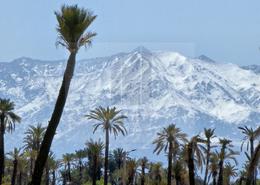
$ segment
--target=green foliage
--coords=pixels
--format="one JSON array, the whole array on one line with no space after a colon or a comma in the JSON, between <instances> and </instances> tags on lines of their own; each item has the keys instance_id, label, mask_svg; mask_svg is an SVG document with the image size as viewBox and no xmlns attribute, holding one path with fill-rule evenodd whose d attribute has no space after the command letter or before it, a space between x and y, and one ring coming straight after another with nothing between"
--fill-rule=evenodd
<instances>
[{"instance_id":1,"label":"green foliage","mask_svg":"<svg viewBox=\"0 0 260 185\"><path fill-rule=\"evenodd\" d=\"M61 45L65 47L71 52L77 52L80 47L83 46L91 45L92 40L95 35L96 37L96 33L92 32L90 32L84 33L94 20L95 20L96 16L90 11L86 9L82 8L80 8L76 5L69 6L63 5L60 12L55 12L56 17L58 22L57 30L59 34L57 45Z\"/></svg>"}]
</instances>

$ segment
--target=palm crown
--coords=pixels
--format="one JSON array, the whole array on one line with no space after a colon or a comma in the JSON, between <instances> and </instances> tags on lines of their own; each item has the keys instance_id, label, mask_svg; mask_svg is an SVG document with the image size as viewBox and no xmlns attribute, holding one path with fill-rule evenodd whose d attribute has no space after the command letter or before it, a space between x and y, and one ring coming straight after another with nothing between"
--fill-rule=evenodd
<instances>
[{"instance_id":1,"label":"palm crown","mask_svg":"<svg viewBox=\"0 0 260 185\"><path fill-rule=\"evenodd\" d=\"M169 145L169 143L172 143L174 147L174 148L178 148L180 145L181 144L180 141L185 142L187 142L187 138L186 140L187 135L184 133L182 133L180 129L175 126L175 124L172 124L165 128L163 128L162 132L157 133L157 137L158 136L153 142L153 144L156 144L154 151L155 152L158 154L164 149L165 153L168 149Z\"/></svg>"},{"instance_id":2,"label":"palm crown","mask_svg":"<svg viewBox=\"0 0 260 185\"><path fill-rule=\"evenodd\" d=\"M241 146L241 152L246 141L246 150L249 150L250 141L254 142L255 139L260 136L259 128L255 130L252 128L246 127L248 126L244 126L242 127L238 127L242 132L244 135Z\"/></svg>"},{"instance_id":3,"label":"palm crown","mask_svg":"<svg viewBox=\"0 0 260 185\"><path fill-rule=\"evenodd\" d=\"M238 155L239 153L233 150L232 149L233 145L230 143L233 141L226 139L219 139L219 143L221 144L221 150L219 154L218 153L219 157L220 160L229 159L233 160L236 164L237 162L235 158L235 155Z\"/></svg>"},{"instance_id":4,"label":"palm crown","mask_svg":"<svg viewBox=\"0 0 260 185\"><path fill-rule=\"evenodd\" d=\"M107 107L107 108L100 107L93 110L89 114L85 116L89 119L92 119L98 121L94 126L93 134L100 126L105 132L105 130L109 130L109 132L113 132L116 138L117 135L118 137L118 133L122 133L122 135L125 135L127 132L125 127L124 126L123 120L127 118L127 117L123 115L119 115L119 112L120 114L121 110L116 110L116 108L115 107L111 108Z\"/></svg>"},{"instance_id":5,"label":"palm crown","mask_svg":"<svg viewBox=\"0 0 260 185\"><path fill-rule=\"evenodd\" d=\"M2 120L3 118L4 124L4 128L1 128L5 131L7 128L7 131L12 132L15 128L15 123L20 122L21 120L21 118L13 112L15 105L15 104L8 99L1 99L0 97L0 116Z\"/></svg>"},{"instance_id":6,"label":"palm crown","mask_svg":"<svg viewBox=\"0 0 260 185\"><path fill-rule=\"evenodd\" d=\"M96 158L97 160L101 158L99 157L103 155L104 144L101 140L95 141L92 140L92 138L89 142L88 140L85 145L86 145L86 152L89 159L91 159Z\"/></svg>"},{"instance_id":7,"label":"palm crown","mask_svg":"<svg viewBox=\"0 0 260 185\"><path fill-rule=\"evenodd\" d=\"M37 126L30 125L28 130L25 133L26 135L23 142L24 142L24 148L27 150L32 150L39 151L40 149L40 145L43 139L46 130L47 129L40 124L37 124Z\"/></svg>"},{"instance_id":8,"label":"palm crown","mask_svg":"<svg viewBox=\"0 0 260 185\"><path fill-rule=\"evenodd\" d=\"M57 32L58 30L59 35L57 43L57 45L61 45L65 47L71 52L77 52L80 47L83 46L91 45L92 39L97 34L93 32L90 32L84 33L86 30L96 18L96 15L94 15L89 11L83 8L79 9L77 5L73 5L75 6L62 6L61 11L62 12L55 12L56 17L58 21Z\"/></svg>"},{"instance_id":9,"label":"palm crown","mask_svg":"<svg viewBox=\"0 0 260 185\"><path fill-rule=\"evenodd\" d=\"M195 158L195 162L197 163L198 167L201 167L204 162L205 162L204 160L203 151L205 151L206 150L203 145L200 144L205 143L206 143L206 140L202 139L199 135L195 135L197 136L192 137L189 143L188 142L188 146L192 147L192 150L193 154L192 154Z\"/></svg>"}]
</instances>

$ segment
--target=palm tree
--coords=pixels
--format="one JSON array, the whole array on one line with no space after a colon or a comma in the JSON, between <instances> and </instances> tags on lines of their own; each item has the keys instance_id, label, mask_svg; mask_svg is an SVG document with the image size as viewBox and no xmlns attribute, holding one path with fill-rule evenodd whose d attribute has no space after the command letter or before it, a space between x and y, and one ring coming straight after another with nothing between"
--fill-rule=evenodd
<instances>
[{"instance_id":1,"label":"palm tree","mask_svg":"<svg viewBox=\"0 0 260 185\"><path fill-rule=\"evenodd\" d=\"M130 185L134 185L135 183L135 178L137 170L138 164L136 160L134 159L129 159L127 162L128 178L128 183L126 184Z\"/></svg>"},{"instance_id":2,"label":"palm tree","mask_svg":"<svg viewBox=\"0 0 260 185\"><path fill-rule=\"evenodd\" d=\"M174 176L175 176L176 185L180 185L181 184L181 180L182 176L185 171L185 168L183 164L185 164L185 161L183 159L179 158L180 159L177 159L173 167Z\"/></svg>"},{"instance_id":3,"label":"palm tree","mask_svg":"<svg viewBox=\"0 0 260 185\"><path fill-rule=\"evenodd\" d=\"M23 155L19 158L17 167L18 175L17 183L18 185L22 185L25 181L24 175L25 177L26 175L26 181L27 179L27 169L28 171L27 161L24 155L24 152Z\"/></svg>"},{"instance_id":4,"label":"palm tree","mask_svg":"<svg viewBox=\"0 0 260 185\"><path fill-rule=\"evenodd\" d=\"M15 147L13 151L8 153L8 154L11 158L11 159L13 162L13 170L11 182L11 185L15 185L17 173L18 164L20 159L22 155L21 153L21 149L16 148Z\"/></svg>"},{"instance_id":5,"label":"palm tree","mask_svg":"<svg viewBox=\"0 0 260 185\"><path fill-rule=\"evenodd\" d=\"M109 147L109 133L113 133L116 138L120 132L123 136L127 133L123 120L127 118L125 115L120 115L118 114L122 111L120 110L116 110L116 107L110 108L109 107L105 108L104 108L100 106L100 107L93 110L87 115L85 116L89 119L92 119L98 121L94 126L93 134L100 126L105 133L105 163L104 168L105 166L104 173L104 185L108 185L108 172L107 174L108 169L108 165Z\"/></svg>"},{"instance_id":6,"label":"palm tree","mask_svg":"<svg viewBox=\"0 0 260 185\"><path fill-rule=\"evenodd\" d=\"M30 164L30 175L32 175L34 166L34 161L35 161L37 156L40 149L40 146L44 136L46 129L46 127L43 127L39 122L36 126L32 125L29 125L29 128L26 130L24 139L23 140L24 146L23 146L29 158Z\"/></svg>"},{"instance_id":7,"label":"palm tree","mask_svg":"<svg viewBox=\"0 0 260 185\"><path fill-rule=\"evenodd\" d=\"M247 164L242 165L245 167L241 168L243 169L239 171L238 175L239 177L236 182L238 185L242 185L243 183L246 179L247 171L246 172L247 166Z\"/></svg>"},{"instance_id":8,"label":"palm tree","mask_svg":"<svg viewBox=\"0 0 260 185\"><path fill-rule=\"evenodd\" d=\"M16 122L17 123L20 123L21 119L18 115L13 112L15 105L15 104L8 99L1 99L0 97L0 157L0 184L2 184L2 178L4 174L5 164L4 165L5 159L4 140L4 135L6 131L9 132L10 132L14 131Z\"/></svg>"},{"instance_id":9,"label":"palm tree","mask_svg":"<svg viewBox=\"0 0 260 185\"><path fill-rule=\"evenodd\" d=\"M60 166L60 161L56 160L55 161L55 157L56 156L53 155L49 156L48 161L47 160L49 169L51 172L52 176L51 185L55 185L56 183L56 171Z\"/></svg>"},{"instance_id":10,"label":"palm tree","mask_svg":"<svg viewBox=\"0 0 260 185\"><path fill-rule=\"evenodd\" d=\"M71 183L70 182L72 181L71 172L71 166L73 162L73 154L69 153L65 153L67 154L63 154L62 158L62 162L64 163L65 174L67 182Z\"/></svg>"},{"instance_id":11,"label":"palm tree","mask_svg":"<svg viewBox=\"0 0 260 185\"><path fill-rule=\"evenodd\" d=\"M88 159L88 164L90 171L90 175L92 179L92 185L96 185L96 182L98 178L99 180L98 174L100 174L101 168L101 163L103 154L104 144L100 140L96 141L93 141L91 138L91 140L86 142L86 151Z\"/></svg>"},{"instance_id":12,"label":"palm tree","mask_svg":"<svg viewBox=\"0 0 260 185\"><path fill-rule=\"evenodd\" d=\"M215 185L217 184L218 167L219 158L217 157L219 157L217 153L211 153L210 158L209 170L210 172L208 179L208 182L211 176L212 176L212 184Z\"/></svg>"},{"instance_id":13,"label":"palm tree","mask_svg":"<svg viewBox=\"0 0 260 185\"><path fill-rule=\"evenodd\" d=\"M43 139L46 129L46 127L43 127L42 124L38 123L36 126L32 125L29 125L29 128L26 130L24 140L23 138L24 148L26 150L30 150L28 151L34 150L38 152L39 152L41 143Z\"/></svg>"},{"instance_id":14,"label":"palm tree","mask_svg":"<svg viewBox=\"0 0 260 185\"><path fill-rule=\"evenodd\" d=\"M187 142L186 135L185 133L182 133L180 129L176 127L175 123L168 126L169 127L163 128L162 132L157 133L157 137L153 142L156 146L154 150L154 154L155 153L155 151L158 156L163 149L165 153L168 153L168 167L167 184L170 185L171 185L172 179L172 168L173 154L175 150L178 150L178 147L181 145L181 141L182 143Z\"/></svg>"},{"instance_id":15,"label":"palm tree","mask_svg":"<svg viewBox=\"0 0 260 185\"><path fill-rule=\"evenodd\" d=\"M154 185L160 185L162 180L163 173L162 164L158 162L159 163L150 163L150 169L149 171L150 179L152 179L154 183ZM149 182L148 184L150 184Z\"/></svg>"},{"instance_id":16,"label":"palm tree","mask_svg":"<svg viewBox=\"0 0 260 185\"><path fill-rule=\"evenodd\" d=\"M188 164L189 174L189 179L190 185L195 185L195 170L194 163L195 159L194 159L196 156L198 166L201 167L204 162L203 149L205 152L205 148L199 143L206 143L206 141L205 140L201 138L197 135L197 136L192 137L188 144L187 145Z\"/></svg>"},{"instance_id":17,"label":"palm tree","mask_svg":"<svg viewBox=\"0 0 260 185\"><path fill-rule=\"evenodd\" d=\"M82 183L81 180L82 182L83 174L83 159L87 157L87 155L86 150L76 150L74 155L74 159L76 159L78 164L79 172L79 182Z\"/></svg>"},{"instance_id":18,"label":"palm tree","mask_svg":"<svg viewBox=\"0 0 260 185\"><path fill-rule=\"evenodd\" d=\"M232 177L236 177L238 175L236 166L232 165L228 162L227 164L226 162L223 172L225 179L226 183L224 184L229 185L230 183L230 178Z\"/></svg>"},{"instance_id":19,"label":"palm tree","mask_svg":"<svg viewBox=\"0 0 260 185\"><path fill-rule=\"evenodd\" d=\"M74 71L76 60L76 56L81 46L87 46L91 45L93 36L96 36L96 33L88 32L83 34L95 19L97 17L89 11L83 8L79 8L77 5L71 6L67 6L63 5L60 12L55 12L56 17L58 22L57 30L59 35L57 44L65 47L70 53L70 54L64 74L62 83L56 103L44 137L36 162L31 184L36 185L40 184L43 172L48 156L52 142L62 115L63 110L66 102L71 81Z\"/></svg>"},{"instance_id":20,"label":"palm tree","mask_svg":"<svg viewBox=\"0 0 260 185\"><path fill-rule=\"evenodd\" d=\"M145 185L145 171L148 167L148 159L145 157L144 157L139 160L139 164L141 168L141 185Z\"/></svg>"},{"instance_id":21,"label":"palm tree","mask_svg":"<svg viewBox=\"0 0 260 185\"><path fill-rule=\"evenodd\" d=\"M124 149L122 148L117 148L113 150L111 156L111 157L115 162L116 164L118 169L122 169L121 168L123 164L124 156Z\"/></svg>"},{"instance_id":22,"label":"palm tree","mask_svg":"<svg viewBox=\"0 0 260 185\"><path fill-rule=\"evenodd\" d=\"M246 141L246 150L248 151L250 147L250 157L251 159L254 153L254 142L256 139L256 138L260 136L260 132L259 134L258 130L260 127L259 128L255 130L252 128L250 128L246 126L242 127L238 127L244 135L244 137L242 141L241 148L241 152L243 149L243 147ZM256 175L255 176L253 180L253 184L257 183L256 182ZM256 172L254 173L256 174Z\"/></svg>"},{"instance_id":23,"label":"palm tree","mask_svg":"<svg viewBox=\"0 0 260 185\"><path fill-rule=\"evenodd\" d=\"M52 163L55 162L55 157L53 152L51 151L49 154L45 167L45 185L49 185L50 183L50 166L54 164Z\"/></svg>"},{"instance_id":24,"label":"palm tree","mask_svg":"<svg viewBox=\"0 0 260 185\"><path fill-rule=\"evenodd\" d=\"M233 145L230 143L233 141L226 139L220 139L219 142L221 146L221 150L219 154L218 153L219 157L219 169L218 180L217 185L223 185L223 166L224 162L226 159L230 159L234 160L235 163L237 163L237 162L234 156L237 155L238 155L238 153L232 150Z\"/></svg>"},{"instance_id":25,"label":"palm tree","mask_svg":"<svg viewBox=\"0 0 260 185\"><path fill-rule=\"evenodd\" d=\"M246 126L243 127L238 127L241 131L243 135L244 133L244 137L242 141L241 148L241 152L243 149L244 144L246 141L246 150L248 151L250 147L250 156L251 158L254 152L254 146L255 134L255 130L254 132L253 128L250 128Z\"/></svg>"},{"instance_id":26,"label":"palm tree","mask_svg":"<svg viewBox=\"0 0 260 185\"><path fill-rule=\"evenodd\" d=\"M212 138L216 137L214 133L215 131L215 129L205 129L204 127L204 135L206 139L206 152L205 150L206 156L206 163L205 170L204 183L202 184L207 185L207 181L208 177L209 166L210 158L211 150L214 146L211 145L211 142Z\"/></svg>"},{"instance_id":27,"label":"palm tree","mask_svg":"<svg viewBox=\"0 0 260 185\"><path fill-rule=\"evenodd\" d=\"M253 181L255 175L254 174L254 173L256 169L258 164L259 164L260 158L260 143L258 143L257 147L256 147L253 155L250 161L247 172L246 185L251 185Z\"/></svg>"}]
</instances>

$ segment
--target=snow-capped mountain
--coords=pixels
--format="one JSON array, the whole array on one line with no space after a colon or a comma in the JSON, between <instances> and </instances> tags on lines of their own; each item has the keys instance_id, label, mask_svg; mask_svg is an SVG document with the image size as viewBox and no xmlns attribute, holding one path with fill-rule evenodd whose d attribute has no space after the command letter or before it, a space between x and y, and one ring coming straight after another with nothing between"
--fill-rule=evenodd
<instances>
[{"instance_id":1,"label":"snow-capped mountain","mask_svg":"<svg viewBox=\"0 0 260 185\"><path fill-rule=\"evenodd\" d=\"M158 131L163 127L171 123L175 123L189 134L199 134L206 127L216 128L217 135L231 138L238 142L241 136L237 129L238 125L248 125L255 127L259 125L260 119L260 74L249 68L242 68L234 64L225 64L216 62L203 55L197 58L189 58L174 52L152 52L140 46L131 52L117 54L112 56L78 61L67 102L52 149L59 153L70 152L83 147L89 137L103 138L102 132L92 133L92 121L87 120L84 115L97 106L115 106L123 111L128 118L125 124L129 134L125 137L121 136L112 142L112 147L123 147L127 149L137 148L137 153L150 154L153 149L151 144ZM66 61L43 61L26 58L20 58L9 63L0 63L0 97L9 98L16 103L16 112L24 119L12 135L8 134L7 147L21 144L24 132L29 124L42 123L46 125L51 115L61 82Z\"/></svg>"}]
</instances>

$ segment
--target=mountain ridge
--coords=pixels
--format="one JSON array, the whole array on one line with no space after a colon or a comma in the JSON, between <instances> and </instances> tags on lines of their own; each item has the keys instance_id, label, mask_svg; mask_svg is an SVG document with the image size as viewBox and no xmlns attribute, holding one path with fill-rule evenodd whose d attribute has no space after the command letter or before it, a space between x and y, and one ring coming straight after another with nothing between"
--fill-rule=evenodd
<instances>
[{"instance_id":1,"label":"mountain ridge","mask_svg":"<svg viewBox=\"0 0 260 185\"><path fill-rule=\"evenodd\" d=\"M216 128L221 137L230 137L237 142L241 139L238 133L237 126L246 124L255 127L259 125L260 109L260 76L252 71L233 64L223 64L216 62L206 62L198 58L189 58L175 52L154 52L140 47L130 52L117 54L110 56L78 61L69 96L54 143L55 150L59 153L67 152L84 146L85 141L91 137L99 138L104 136L100 133L92 135L92 124L83 117L89 110L99 106L116 106L120 109L129 117L126 123L129 133L127 137L121 137L117 140L112 142L112 147L123 146L127 149L136 148L142 153L144 151L151 155L152 151L151 143L157 132L163 127L171 123L175 123L189 134L197 134L203 131L204 127ZM46 126L55 102L65 66L65 60L36 62L41 60L32 59L23 57L14 63L0 63L0 97L11 98L17 105L17 111L23 118L23 124L19 125L19 130L8 136L9 143L15 142L15 137L21 139L25 130L29 124L36 124L40 122Z\"/></svg>"}]
</instances>

